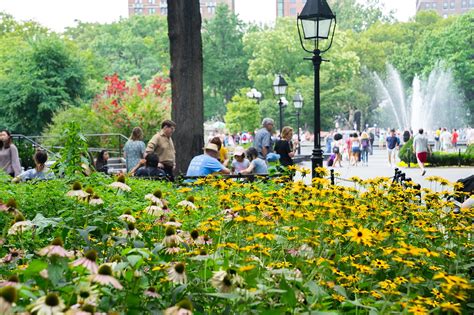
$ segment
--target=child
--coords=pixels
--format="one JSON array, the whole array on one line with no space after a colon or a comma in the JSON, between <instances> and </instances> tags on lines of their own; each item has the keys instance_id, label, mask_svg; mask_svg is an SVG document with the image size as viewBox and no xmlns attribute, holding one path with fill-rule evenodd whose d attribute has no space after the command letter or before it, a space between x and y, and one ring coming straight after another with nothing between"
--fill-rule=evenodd
<instances>
[{"instance_id":1,"label":"child","mask_svg":"<svg viewBox=\"0 0 474 315\"><path fill-rule=\"evenodd\" d=\"M249 167L250 163L250 162L246 157L244 148L240 146L237 146L234 151L234 158L232 162L232 173L237 174Z\"/></svg>"},{"instance_id":2,"label":"child","mask_svg":"<svg viewBox=\"0 0 474 315\"><path fill-rule=\"evenodd\" d=\"M256 149L257 148L252 147L247 150L246 154L249 158L250 164L247 168L241 171L241 174L250 174L263 175L267 175L268 173L268 169L266 161L258 157L258 153Z\"/></svg>"},{"instance_id":3,"label":"child","mask_svg":"<svg viewBox=\"0 0 474 315\"><path fill-rule=\"evenodd\" d=\"M43 151L37 151L34 156L35 168L26 171L22 173L18 176L13 179L12 182L27 181L35 178L43 180L46 180L54 178L54 174L50 170L45 167L45 164L48 158L47 153Z\"/></svg>"}]
</instances>

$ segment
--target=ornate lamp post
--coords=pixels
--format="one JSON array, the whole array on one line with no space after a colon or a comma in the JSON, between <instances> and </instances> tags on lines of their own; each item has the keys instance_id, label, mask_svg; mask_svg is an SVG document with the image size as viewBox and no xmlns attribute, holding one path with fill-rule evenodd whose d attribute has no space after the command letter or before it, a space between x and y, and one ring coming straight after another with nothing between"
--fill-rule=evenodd
<instances>
[{"instance_id":1,"label":"ornate lamp post","mask_svg":"<svg viewBox=\"0 0 474 315\"><path fill-rule=\"evenodd\" d=\"M314 68L314 146L312 156L312 173L313 179L317 175L315 171L316 167L322 167L323 163L323 152L321 148L321 142L320 133L321 129L320 104L320 66L322 61L328 61L322 59L321 54L329 50L332 44L336 23L336 17L332 12L326 0L308 0L297 18L297 23L299 36L302 48L307 52L313 54L312 58L304 58L312 61ZM320 47L320 41L330 39L328 45L322 49ZM309 41L314 45L312 49L306 49L304 42Z\"/></svg>"},{"instance_id":2,"label":"ornate lamp post","mask_svg":"<svg viewBox=\"0 0 474 315\"><path fill-rule=\"evenodd\" d=\"M258 89L253 88L248 92L246 94L247 97L252 99L256 99L257 103L257 105L260 101L262 97L262 93L257 90Z\"/></svg>"},{"instance_id":3,"label":"ornate lamp post","mask_svg":"<svg viewBox=\"0 0 474 315\"><path fill-rule=\"evenodd\" d=\"M286 89L288 86L287 82L285 80L281 75L277 75L273 83L274 92L277 97L279 97L279 103L278 101L279 106L280 132L280 136L282 131L283 125L283 108L288 105L288 102L284 96L286 93Z\"/></svg>"},{"instance_id":4,"label":"ornate lamp post","mask_svg":"<svg viewBox=\"0 0 474 315\"><path fill-rule=\"evenodd\" d=\"M300 140L301 142L300 135L300 130L299 132L300 126L300 113L301 109L303 106L303 98L300 92L298 91L295 95L293 99L294 106L297 111L297 131L298 147L297 151L299 156L301 153L301 149Z\"/></svg>"}]
</instances>

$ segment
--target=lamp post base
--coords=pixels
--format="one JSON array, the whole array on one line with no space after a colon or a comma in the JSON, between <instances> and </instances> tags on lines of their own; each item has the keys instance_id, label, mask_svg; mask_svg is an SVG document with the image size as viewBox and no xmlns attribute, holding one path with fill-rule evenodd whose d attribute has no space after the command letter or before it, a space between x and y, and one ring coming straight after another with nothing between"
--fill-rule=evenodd
<instances>
[{"instance_id":1,"label":"lamp post base","mask_svg":"<svg viewBox=\"0 0 474 315\"><path fill-rule=\"evenodd\" d=\"M323 150L319 147L320 148L315 147L313 150L311 158L312 166L312 178L319 177L316 171L317 166L318 167L322 167L323 165Z\"/></svg>"}]
</instances>

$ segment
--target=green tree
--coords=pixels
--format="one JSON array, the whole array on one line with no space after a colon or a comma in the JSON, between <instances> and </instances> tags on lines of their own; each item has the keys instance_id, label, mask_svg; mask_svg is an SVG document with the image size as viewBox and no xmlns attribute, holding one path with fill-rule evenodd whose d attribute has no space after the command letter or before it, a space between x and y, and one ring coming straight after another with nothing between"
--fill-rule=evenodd
<instances>
[{"instance_id":1,"label":"green tree","mask_svg":"<svg viewBox=\"0 0 474 315\"><path fill-rule=\"evenodd\" d=\"M243 46L244 24L229 9L227 5L218 5L214 19L204 21L202 34L204 63L204 96L205 100L204 109L205 118L209 118L217 116L223 117L225 109L223 102L227 103L238 89L248 84L247 74L248 64L248 57L243 51Z\"/></svg>"},{"instance_id":2,"label":"green tree","mask_svg":"<svg viewBox=\"0 0 474 315\"><path fill-rule=\"evenodd\" d=\"M30 42L28 46L18 52L11 61L11 68L7 69L0 77L0 104L3 116L2 120L6 122L7 127L18 132L29 134L39 134L45 125L50 122L54 112L63 107L77 104L85 90L85 72L82 62L74 52L73 49L53 34L46 37L40 37Z\"/></svg>"},{"instance_id":3,"label":"green tree","mask_svg":"<svg viewBox=\"0 0 474 315\"><path fill-rule=\"evenodd\" d=\"M166 18L158 16L151 16L135 16L109 24L87 23L79 22L77 26L72 28L67 29L64 35L75 42L80 49L92 52L100 61L100 63L106 65L102 76L117 73L120 77L129 78L133 76L138 76L143 83L151 79L157 73L165 71L169 68L170 64L168 34Z\"/></svg>"},{"instance_id":4,"label":"green tree","mask_svg":"<svg viewBox=\"0 0 474 315\"><path fill-rule=\"evenodd\" d=\"M232 133L235 133L243 131L252 131L256 128L258 128L261 120L260 109L259 103L253 99L249 99L246 95L247 89L242 89L239 94L235 95L229 103L227 103L227 111L225 115L225 120L227 129Z\"/></svg>"}]
</instances>

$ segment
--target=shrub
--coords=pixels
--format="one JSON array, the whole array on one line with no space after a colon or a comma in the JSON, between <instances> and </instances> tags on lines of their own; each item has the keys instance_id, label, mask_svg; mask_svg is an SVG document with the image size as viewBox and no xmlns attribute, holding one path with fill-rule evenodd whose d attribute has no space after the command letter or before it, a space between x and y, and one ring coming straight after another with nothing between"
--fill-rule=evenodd
<instances>
[{"instance_id":1,"label":"shrub","mask_svg":"<svg viewBox=\"0 0 474 315\"><path fill-rule=\"evenodd\" d=\"M427 161L430 165L435 166L455 166L459 165L472 166L474 165L474 145L469 145L466 151L459 154L459 152L434 152L428 155ZM400 150L399 156L402 161L406 163L410 162L415 163L417 161L415 153L413 151L413 139L410 139Z\"/></svg>"}]
</instances>

